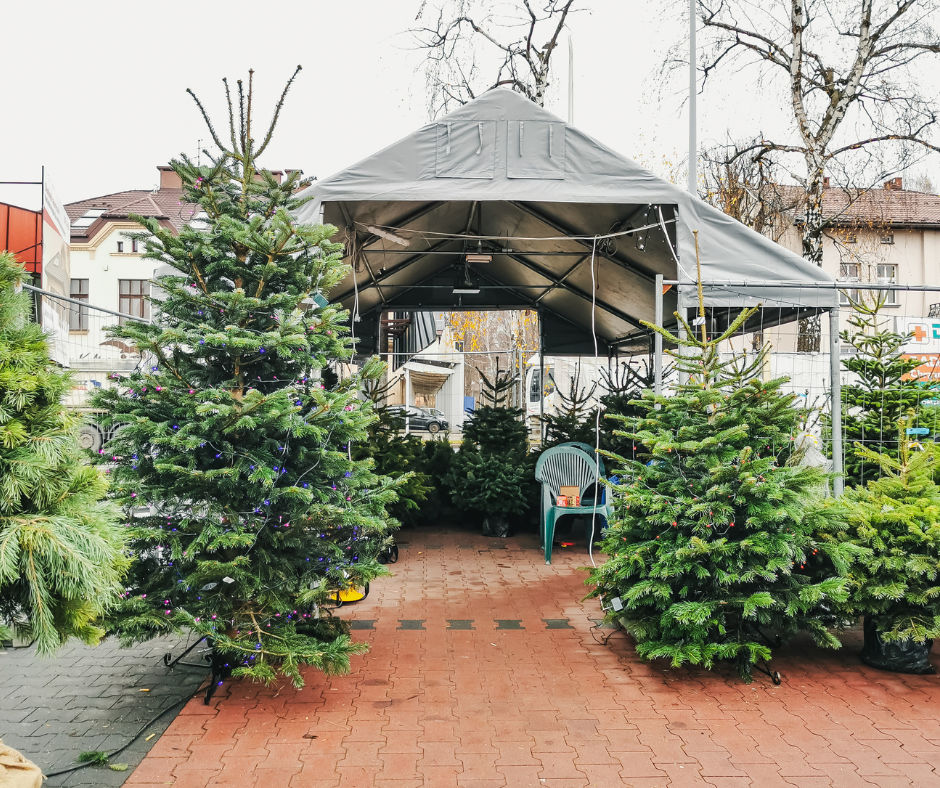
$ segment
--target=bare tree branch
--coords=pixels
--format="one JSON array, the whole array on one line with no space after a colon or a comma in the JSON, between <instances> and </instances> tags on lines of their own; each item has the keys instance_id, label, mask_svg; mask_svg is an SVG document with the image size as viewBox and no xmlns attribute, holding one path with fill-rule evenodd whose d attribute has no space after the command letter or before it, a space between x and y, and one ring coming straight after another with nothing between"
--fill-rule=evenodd
<instances>
[{"instance_id":1,"label":"bare tree branch","mask_svg":"<svg viewBox=\"0 0 940 788\"><path fill-rule=\"evenodd\" d=\"M789 119L799 137L760 138L727 148L713 165L711 185L717 202L740 207L756 194L765 196L768 185L758 182L756 189L747 179L791 169L802 190L802 238L804 258L821 265L823 231L839 217L822 215L822 197L826 172L842 172L846 187L865 189L916 161L923 152L939 152L936 98L920 88L911 64L925 56L940 54L940 36L933 26L940 17L940 0L745 0L696 0L706 53L699 64L703 85L726 73L764 66L760 76L778 77L789 98ZM818 349L818 322L813 335L800 349ZM799 172L787 163L788 158L800 160ZM722 176L727 194L721 192L718 176Z\"/></svg>"},{"instance_id":2,"label":"bare tree branch","mask_svg":"<svg viewBox=\"0 0 940 788\"><path fill-rule=\"evenodd\" d=\"M434 18L433 23L411 29L418 49L426 51L425 64L430 116L434 117L470 100L490 87L507 86L542 106L550 83L552 55L578 0L508 0L500 4L479 0L424 0L419 7L416 22Z\"/></svg>"}]
</instances>

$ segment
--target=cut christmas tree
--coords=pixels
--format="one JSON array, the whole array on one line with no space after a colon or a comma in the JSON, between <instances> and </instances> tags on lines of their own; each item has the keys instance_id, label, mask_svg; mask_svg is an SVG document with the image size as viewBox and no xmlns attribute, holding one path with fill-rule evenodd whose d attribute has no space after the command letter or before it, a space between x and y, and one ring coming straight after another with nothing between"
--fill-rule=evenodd
<instances>
[{"instance_id":1,"label":"cut christmas tree","mask_svg":"<svg viewBox=\"0 0 940 788\"><path fill-rule=\"evenodd\" d=\"M688 663L712 668L718 661L732 661L746 680L772 656L772 646L799 631L807 631L822 646L840 645L821 620L821 607L847 598L846 572L853 548L818 538L827 478L820 469L801 465L793 442L803 420L794 396L782 390L786 379L762 380L766 349L751 360L719 351L723 342L737 332L754 310L745 310L721 336L710 339L686 323L689 339L682 340L661 329L666 341L680 347L675 363L687 377L669 397L648 392L634 403L640 414L632 419L621 417L624 438L638 447L637 460L611 455L621 483L616 485L616 517L606 532L603 548L609 559L590 575L612 621L622 624L635 639L638 654L645 659L667 659L673 667Z\"/></svg>"},{"instance_id":2,"label":"cut christmas tree","mask_svg":"<svg viewBox=\"0 0 940 788\"><path fill-rule=\"evenodd\" d=\"M481 373L485 404L475 410L464 426L462 447L454 458L447 480L453 502L458 509L481 516L483 535L508 538L512 531L511 516L519 516L537 497L532 488L533 465L527 450L527 433L522 410L507 406L514 380L511 375L498 369L492 381Z\"/></svg>"},{"instance_id":3,"label":"cut christmas tree","mask_svg":"<svg viewBox=\"0 0 940 788\"><path fill-rule=\"evenodd\" d=\"M61 403L71 384L70 377L51 363L45 333L31 318L30 298L16 287L26 274L9 253L0 251L0 641L9 638L14 625L19 636L36 642L39 653L49 654L71 636L93 644L102 638L101 618L117 600L128 561L123 553L124 535L117 523L118 509L103 499L107 486L100 471L88 463L77 443L78 420Z\"/></svg>"},{"instance_id":4,"label":"cut christmas tree","mask_svg":"<svg viewBox=\"0 0 940 788\"><path fill-rule=\"evenodd\" d=\"M364 379L378 377L383 367L377 359L327 386L326 365L350 363L353 352L346 311L327 303L328 293L347 274L330 226L299 224L294 217L302 202L295 194L307 183L294 171L281 182L256 164L269 142L293 76L275 109L273 122L259 145L252 136L252 77L246 86L239 79L237 103L229 100L229 145L224 144L202 111L219 154L203 167L184 157L171 163L183 182L184 199L201 207L200 221L174 235L154 219L137 218L145 227L146 257L168 267L172 273L156 278L160 290L152 323L127 323L111 333L141 350L140 369L99 394L94 406L107 410L116 433L102 459L111 466L116 494L128 513L126 523L136 561L123 604L115 618L115 629L128 644L184 628L210 639L216 671L268 682L282 674L301 687L305 664L329 673L348 671L350 656L366 649L349 638L347 626L325 608L333 591L366 584L384 571L376 559L386 543L390 524L385 507L396 498L391 481L372 472L371 460L352 461L351 443L365 439L374 415L360 396Z\"/></svg>"}]
</instances>

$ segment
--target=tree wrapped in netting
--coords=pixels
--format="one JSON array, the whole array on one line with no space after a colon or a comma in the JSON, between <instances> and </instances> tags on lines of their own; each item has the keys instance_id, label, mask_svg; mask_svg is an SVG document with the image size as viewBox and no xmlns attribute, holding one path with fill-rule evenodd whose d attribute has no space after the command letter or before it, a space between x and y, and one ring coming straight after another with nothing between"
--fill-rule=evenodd
<instances>
[{"instance_id":1,"label":"tree wrapped in netting","mask_svg":"<svg viewBox=\"0 0 940 788\"><path fill-rule=\"evenodd\" d=\"M829 514L823 506L828 476L820 469L801 465L794 440L803 419L794 395L784 392L785 378L762 380L767 348L751 359L720 351L721 344L739 330L754 310L744 310L723 334L712 339L687 324L688 340L659 329L668 343L677 344L676 367L687 376L669 397L647 392L635 404L640 414L632 419L622 416L622 435L639 448L636 460L611 455L620 481L616 486L616 514L602 542L608 561L591 573L592 595L603 597L609 619L623 625L635 639L640 657L711 667L719 660L733 661L748 681L754 665L770 659L773 645L798 631L808 631L819 644L836 648L839 643L822 621L827 605L847 599L847 572L853 548L820 537Z\"/></svg>"},{"instance_id":2,"label":"tree wrapped in netting","mask_svg":"<svg viewBox=\"0 0 940 788\"><path fill-rule=\"evenodd\" d=\"M349 364L353 353L346 311L327 303L327 295L348 272L330 226L300 223L295 216L305 200L296 194L308 182L292 171L282 183L255 163L268 144L293 76L278 102L271 125L260 144L252 137L252 84L239 81L237 103L228 94L230 144L223 144L194 94L220 154L201 167L184 156L171 164L182 180L185 200L199 205L199 220L174 234L156 220L134 217L145 226L146 256L171 270L158 278L153 323L126 323L111 334L138 347L143 360L137 371L99 394L94 406L106 410L115 433L102 458L113 467L114 491L128 512L127 523L136 562L114 629L128 644L184 628L210 639L217 670L268 682L280 674L301 685L304 664L331 673L348 671L350 656L366 648L350 639L347 625L324 609L333 591L353 585L361 586L385 571L375 559L388 540L389 519L384 508L396 498L392 482L373 473L371 460L351 460L351 443L365 439L374 416L361 395L364 380L380 376L383 365L375 358L339 379L322 374L328 365Z\"/></svg>"},{"instance_id":3,"label":"tree wrapped in netting","mask_svg":"<svg viewBox=\"0 0 940 788\"><path fill-rule=\"evenodd\" d=\"M909 426L927 426L931 430L940 426L940 408L924 408L923 401L937 396L937 389L926 386L912 374L922 362L907 355L904 348L912 336L894 330L892 318L881 314L886 300L883 293L869 298L862 296L852 301L853 311L849 319L850 328L841 333L841 340L853 348L853 353L842 356L841 362L844 369L852 373L842 388L842 430L846 447L858 442L878 454L882 453L898 458L900 445L896 426L901 418L906 418ZM846 480L851 485L864 485L881 471L882 464L868 452L846 452L844 464ZM913 410L914 418L908 416Z\"/></svg>"},{"instance_id":4,"label":"tree wrapped in netting","mask_svg":"<svg viewBox=\"0 0 940 788\"><path fill-rule=\"evenodd\" d=\"M50 362L46 335L32 319L30 297L16 288L26 274L10 253L0 251L0 641L9 638L12 624L20 635L36 642L39 653L50 654L71 636L94 644L104 635L100 620L122 591L121 580L128 563L116 507L104 499L107 486L100 471L88 463L77 443L78 418L61 403L72 383L68 375Z\"/></svg>"}]
</instances>

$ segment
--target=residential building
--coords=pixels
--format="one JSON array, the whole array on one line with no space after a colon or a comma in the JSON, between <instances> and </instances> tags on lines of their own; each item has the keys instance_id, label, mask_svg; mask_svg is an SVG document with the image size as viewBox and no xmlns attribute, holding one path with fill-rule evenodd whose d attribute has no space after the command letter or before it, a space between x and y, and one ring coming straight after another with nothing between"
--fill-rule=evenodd
<instances>
[{"instance_id":1,"label":"residential building","mask_svg":"<svg viewBox=\"0 0 940 788\"><path fill-rule=\"evenodd\" d=\"M904 189L902 177L897 177L885 182L880 189L856 190L826 187L823 192L822 211L829 224L823 244L823 268L835 278L854 284L867 283L940 286L940 195ZM940 312L940 288L937 292L887 291L885 309L896 315L927 317L932 308ZM789 248L798 252L801 247L799 216L779 240ZM853 290L848 290L841 300L847 307Z\"/></svg>"},{"instance_id":2,"label":"residential building","mask_svg":"<svg viewBox=\"0 0 940 788\"><path fill-rule=\"evenodd\" d=\"M940 331L940 195L904 189L902 178L898 177L885 182L881 188L865 190L829 187L828 178L823 192L822 211L827 223L823 243L823 270L847 285L840 295L841 310L840 325L845 331L851 314L851 298L861 294L870 298L875 291L864 289L866 283L937 287L936 290L881 290L885 303L881 314L893 318L891 326L902 333L915 332L915 327L935 317ZM792 389L811 398L827 396L829 385L829 322L825 314L821 320L821 340L819 353L797 353L798 324L793 322L769 329L761 336L774 348L769 374L790 376ZM802 195L797 186L774 188L775 201L787 206L782 224L778 221L775 234L776 240L796 252L801 250ZM910 353L940 351L940 339L936 346L910 347ZM768 323L773 323L773 306L764 304Z\"/></svg>"},{"instance_id":3,"label":"residential building","mask_svg":"<svg viewBox=\"0 0 940 788\"><path fill-rule=\"evenodd\" d=\"M111 373L132 370L139 361L139 356L133 348L118 340L107 338L107 328L122 319L115 312L147 319L150 315L149 294L155 271L155 261L143 259L144 243L128 235L141 232L143 227L130 217L136 215L155 219L165 228L177 232L194 218L199 207L185 202L179 176L169 166L159 166L159 187L152 190L127 190L71 203L65 206L71 223L70 238L70 256L71 264L69 296L76 301L87 302L88 306L72 304L69 319L69 363L76 381L75 404L80 404L86 390L102 384Z\"/></svg>"}]
</instances>

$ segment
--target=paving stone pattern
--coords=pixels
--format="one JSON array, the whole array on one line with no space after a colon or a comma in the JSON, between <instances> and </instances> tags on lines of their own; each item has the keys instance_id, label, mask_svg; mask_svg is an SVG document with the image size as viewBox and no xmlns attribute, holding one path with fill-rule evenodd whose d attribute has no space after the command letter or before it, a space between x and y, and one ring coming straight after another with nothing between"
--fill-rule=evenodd
<instances>
[{"instance_id":1,"label":"paving stone pattern","mask_svg":"<svg viewBox=\"0 0 940 788\"><path fill-rule=\"evenodd\" d=\"M370 597L338 612L372 627L354 633L372 646L369 654L354 658L350 676L327 678L311 670L304 690L230 682L209 707L191 700L126 783L130 786L301 788L408 788L422 786L485 788L649 786L940 786L940 677L881 673L860 665L856 635L841 652L822 651L803 641L793 645L774 662L784 679L781 687L760 676L746 686L731 671L669 670L640 661L624 633L595 627L601 613L595 600L583 602L585 551L558 549L546 567L533 536L514 537L500 544L507 549L496 554L489 540L462 531L425 533L434 550L422 547L422 531L410 532L392 577L372 582Z\"/></svg>"},{"instance_id":2,"label":"paving stone pattern","mask_svg":"<svg viewBox=\"0 0 940 788\"><path fill-rule=\"evenodd\" d=\"M47 773L77 765L79 752L98 750L111 752L129 741L149 719L174 702L190 695L207 675L206 669L179 667L170 672L163 664L162 655L174 649L179 653L180 638L161 639L129 649L122 649L111 638L94 648L78 644L68 644L52 659L37 657L34 648L0 650L0 739L29 757ZM130 774L105 768L88 767L47 780L45 786L121 786ZM157 722L112 761L136 766L174 718L172 711ZM156 734L149 742L145 741L151 733Z\"/></svg>"}]
</instances>

